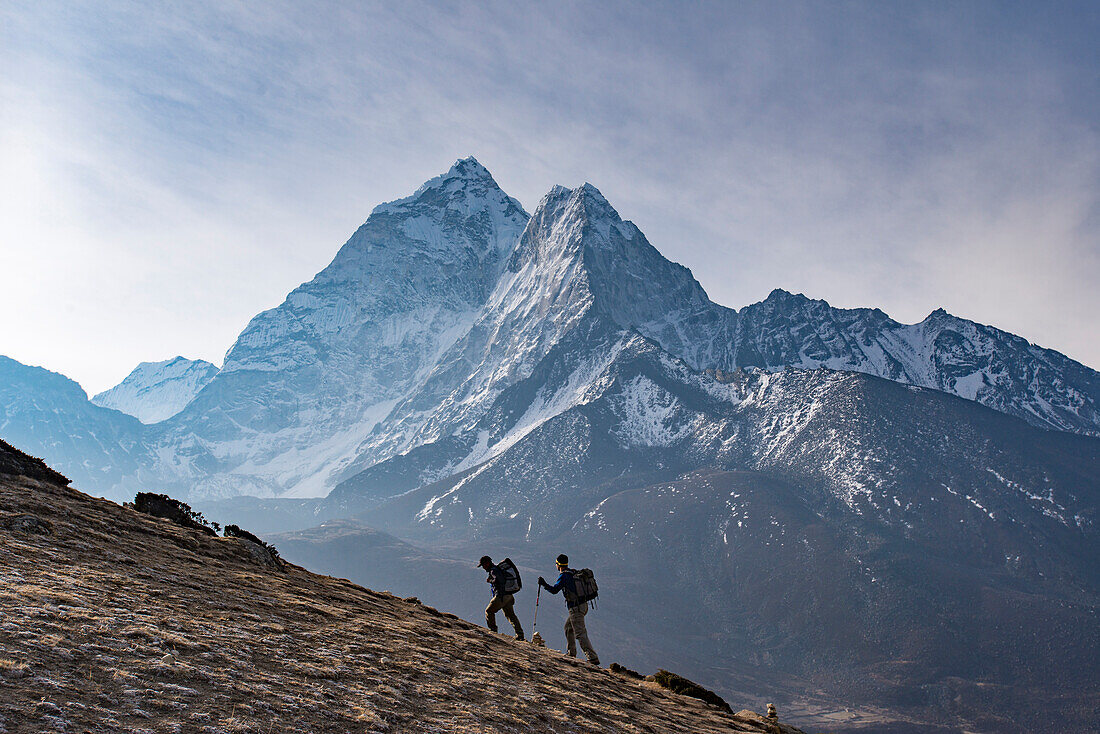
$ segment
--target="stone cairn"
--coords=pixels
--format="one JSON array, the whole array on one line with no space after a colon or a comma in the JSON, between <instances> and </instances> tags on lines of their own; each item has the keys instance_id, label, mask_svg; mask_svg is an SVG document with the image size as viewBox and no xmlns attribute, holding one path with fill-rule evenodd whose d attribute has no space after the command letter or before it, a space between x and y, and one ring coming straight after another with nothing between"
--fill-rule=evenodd
<instances>
[{"instance_id":1,"label":"stone cairn","mask_svg":"<svg viewBox=\"0 0 1100 734\"><path fill-rule=\"evenodd\" d=\"M782 734L778 724L778 716L776 706L772 703L768 703L766 717L765 717L768 727L769 734Z\"/></svg>"}]
</instances>

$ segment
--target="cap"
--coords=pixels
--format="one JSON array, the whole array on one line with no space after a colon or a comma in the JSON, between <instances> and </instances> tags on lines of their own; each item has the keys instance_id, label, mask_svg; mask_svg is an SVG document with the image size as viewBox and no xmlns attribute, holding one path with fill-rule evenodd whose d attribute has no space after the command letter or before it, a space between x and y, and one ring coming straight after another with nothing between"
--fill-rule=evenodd
<instances>
[{"instance_id":1,"label":"cap","mask_svg":"<svg viewBox=\"0 0 1100 734\"><path fill-rule=\"evenodd\" d=\"M567 554L559 554L556 559L556 563L559 565L567 566L569 561Z\"/></svg>"},{"instance_id":2,"label":"cap","mask_svg":"<svg viewBox=\"0 0 1100 734\"><path fill-rule=\"evenodd\" d=\"M479 567L483 567L487 564L491 564L492 562L491 558L488 555L482 556L477 565Z\"/></svg>"}]
</instances>

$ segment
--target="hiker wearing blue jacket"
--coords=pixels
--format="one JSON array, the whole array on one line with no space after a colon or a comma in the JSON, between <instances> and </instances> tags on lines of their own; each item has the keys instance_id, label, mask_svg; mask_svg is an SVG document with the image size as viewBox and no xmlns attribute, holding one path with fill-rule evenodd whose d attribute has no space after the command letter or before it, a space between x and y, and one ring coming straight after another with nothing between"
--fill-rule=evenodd
<instances>
[{"instance_id":1,"label":"hiker wearing blue jacket","mask_svg":"<svg viewBox=\"0 0 1100 734\"><path fill-rule=\"evenodd\" d=\"M567 602L568 616L564 629L567 645L567 654L572 657L577 657L576 645L578 641L590 664L600 666L600 661L588 638L585 623L585 616L588 610L588 602L579 600L577 594L572 570L568 568L569 557L562 553L555 559L559 575L556 585L550 586L543 577L539 577L538 584L552 594L562 591Z\"/></svg>"},{"instance_id":2,"label":"hiker wearing blue jacket","mask_svg":"<svg viewBox=\"0 0 1100 734\"><path fill-rule=\"evenodd\" d=\"M486 626L493 632L497 632L496 612L503 611L505 618L510 622L514 629L516 639L521 641L525 640L520 621L514 611L514 595L505 591L505 571L499 566L493 563L489 556L483 556L477 565L487 571L488 575L487 581L491 588L491 600L485 611ZM504 563L510 563L507 558Z\"/></svg>"}]
</instances>

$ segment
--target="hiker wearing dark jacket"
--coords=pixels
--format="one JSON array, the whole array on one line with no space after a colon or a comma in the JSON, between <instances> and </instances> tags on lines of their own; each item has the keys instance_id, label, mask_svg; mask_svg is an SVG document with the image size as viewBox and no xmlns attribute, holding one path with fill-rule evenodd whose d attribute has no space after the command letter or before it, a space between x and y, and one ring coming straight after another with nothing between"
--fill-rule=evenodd
<instances>
[{"instance_id":1,"label":"hiker wearing dark jacket","mask_svg":"<svg viewBox=\"0 0 1100 734\"><path fill-rule=\"evenodd\" d=\"M521 641L525 639L520 622L514 611L514 595L503 592L505 579L503 570L498 566L494 564L489 556L483 556L477 565L487 571L488 575L487 581L490 585L492 598L485 611L486 626L493 632L497 632L496 612L503 611L505 618L510 622L514 629L516 639Z\"/></svg>"},{"instance_id":2,"label":"hiker wearing dark jacket","mask_svg":"<svg viewBox=\"0 0 1100 734\"><path fill-rule=\"evenodd\" d=\"M597 654L591 645L586 630L585 619L588 609L588 601L578 601L572 570L568 568L568 558L564 553L555 559L559 575L556 585L551 586L540 576L538 582L540 586L553 594L563 591L567 603L568 615L564 628L567 645L567 654L572 657L577 657L576 645L578 641L590 664L599 666L600 662Z\"/></svg>"}]
</instances>

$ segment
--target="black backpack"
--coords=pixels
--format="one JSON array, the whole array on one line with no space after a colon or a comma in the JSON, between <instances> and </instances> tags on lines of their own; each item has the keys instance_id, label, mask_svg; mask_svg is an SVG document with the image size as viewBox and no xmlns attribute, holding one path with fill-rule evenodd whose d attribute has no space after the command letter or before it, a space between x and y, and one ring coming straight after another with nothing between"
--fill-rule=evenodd
<instances>
[{"instance_id":1,"label":"black backpack","mask_svg":"<svg viewBox=\"0 0 1100 734\"><path fill-rule=\"evenodd\" d=\"M598 588L595 580L593 571L590 569L582 569L578 570L570 569L574 584L575 594L570 596L567 592L567 602L570 607L594 601L598 596Z\"/></svg>"},{"instance_id":2,"label":"black backpack","mask_svg":"<svg viewBox=\"0 0 1100 734\"><path fill-rule=\"evenodd\" d=\"M519 571L515 564L507 557L501 563L497 564L497 568L500 572L499 581L500 586L496 591L500 594L514 594L520 591L522 587L522 583Z\"/></svg>"}]
</instances>

